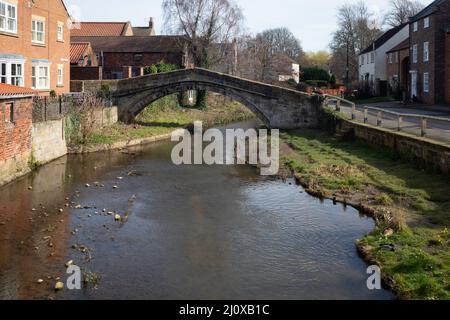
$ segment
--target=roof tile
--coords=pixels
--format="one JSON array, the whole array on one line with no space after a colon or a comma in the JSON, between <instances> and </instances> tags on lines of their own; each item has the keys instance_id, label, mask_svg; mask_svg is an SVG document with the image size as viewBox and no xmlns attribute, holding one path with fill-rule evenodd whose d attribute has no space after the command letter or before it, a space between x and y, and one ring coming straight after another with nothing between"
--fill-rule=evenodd
<instances>
[{"instance_id":1,"label":"roof tile","mask_svg":"<svg viewBox=\"0 0 450 320\"><path fill-rule=\"evenodd\" d=\"M127 22L81 22L74 24L71 30L71 36L102 36L100 37L109 36L119 36L123 35L123 33L127 25Z\"/></svg>"},{"instance_id":2,"label":"roof tile","mask_svg":"<svg viewBox=\"0 0 450 320\"><path fill-rule=\"evenodd\" d=\"M185 38L181 36L162 36L140 37L81 37L71 36L71 42L89 42L96 53L100 52L133 53L178 53L183 51L183 45Z\"/></svg>"},{"instance_id":3,"label":"roof tile","mask_svg":"<svg viewBox=\"0 0 450 320\"><path fill-rule=\"evenodd\" d=\"M37 94L37 91L33 90L34 89L29 88L14 86L7 84L0 83L0 97L5 96L13 96L18 95L16 96L27 95L32 95Z\"/></svg>"},{"instance_id":4,"label":"roof tile","mask_svg":"<svg viewBox=\"0 0 450 320\"><path fill-rule=\"evenodd\" d=\"M84 54L91 44L87 42L72 42L70 46L70 63L72 64L76 64L82 59Z\"/></svg>"}]
</instances>

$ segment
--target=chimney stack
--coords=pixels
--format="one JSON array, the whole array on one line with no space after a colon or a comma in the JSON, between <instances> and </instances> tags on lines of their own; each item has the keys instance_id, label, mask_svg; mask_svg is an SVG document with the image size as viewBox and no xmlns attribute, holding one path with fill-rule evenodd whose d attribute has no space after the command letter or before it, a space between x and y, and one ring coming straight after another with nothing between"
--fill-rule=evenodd
<instances>
[{"instance_id":1,"label":"chimney stack","mask_svg":"<svg viewBox=\"0 0 450 320\"><path fill-rule=\"evenodd\" d=\"M149 22L149 28L154 29L154 22L153 17L150 17Z\"/></svg>"}]
</instances>

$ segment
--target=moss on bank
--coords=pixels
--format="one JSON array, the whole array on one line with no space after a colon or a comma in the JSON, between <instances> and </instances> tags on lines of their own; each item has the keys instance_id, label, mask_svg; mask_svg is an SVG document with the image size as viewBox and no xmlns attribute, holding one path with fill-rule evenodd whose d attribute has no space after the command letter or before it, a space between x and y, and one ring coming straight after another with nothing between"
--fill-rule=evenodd
<instances>
[{"instance_id":1,"label":"moss on bank","mask_svg":"<svg viewBox=\"0 0 450 320\"><path fill-rule=\"evenodd\" d=\"M450 237L447 229L450 224L450 182L448 177L416 169L413 164L407 163L391 151L371 146L361 141L341 141L327 133L311 130L303 130L282 134L285 144L282 151L284 165L294 171L297 178L310 193L347 203L374 215L377 223L376 230L358 242L359 249L368 261L380 264L386 281L400 298L411 299L450 299Z\"/></svg>"},{"instance_id":2,"label":"moss on bank","mask_svg":"<svg viewBox=\"0 0 450 320\"><path fill-rule=\"evenodd\" d=\"M152 137L167 134L179 128L185 127L197 120L202 121L205 126L219 125L253 118L254 116L249 110L237 102L231 101L221 96L210 94L208 97L208 107L201 110L190 108L182 108L178 106L178 99L177 95L173 95L165 97L153 103L140 114L136 119L136 123L132 124L119 123L96 130L88 136L86 140L77 142L77 143L85 145L112 144L116 142Z\"/></svg>"}]
</instances>

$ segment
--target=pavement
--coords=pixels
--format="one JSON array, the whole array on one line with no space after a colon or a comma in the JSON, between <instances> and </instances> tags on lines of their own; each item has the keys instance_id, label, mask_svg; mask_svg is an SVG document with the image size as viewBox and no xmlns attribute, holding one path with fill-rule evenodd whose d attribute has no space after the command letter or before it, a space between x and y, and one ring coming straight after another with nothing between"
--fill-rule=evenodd
<instances>
[{"instance_id":1,"label":"pavement","mask_svg":"<svg viewBox=\"0 0 450 320\"><path fill-rule=\"evenodd\" d=\"M364 107L374 107L397 113L425 116L431 116L443 118L445 119L443 120L428 120L425 136L430 139L441 142L450 143L450 106L440 105L435 105L411 104L405 105L399 102L384 102L380 103L375 103L371 104L357 105L356 117L355 121L364 122ZM422 133L421 126L421 120L418 118L404 116L401 131L416 135L420 137ZM398 121L397 116L389 114L383 113L383 117L381 127L394 130L398 130ZM368 123L377 126L377 111L368 110ZM341 105L341 111L351 116L351 107L343 105ZM449 121L444 120L449 119Z\"/></svg>"},{"instance_id":2,"label":"pavement","mask_svg":"<svg viewBox=\"0 0 450 320\"><path fill-rule=\"evenodd\" d=\"M409 104L404 104L401 102L396 101L392 102L385 102L369 104L361 105L357 105L358 108L361 108L365 106L374 107L385 109L389 111L400 113L414 114L421 115L442 117L450 119L450 105L427 105L415 103Z\"/></svg>"}]
</instances>

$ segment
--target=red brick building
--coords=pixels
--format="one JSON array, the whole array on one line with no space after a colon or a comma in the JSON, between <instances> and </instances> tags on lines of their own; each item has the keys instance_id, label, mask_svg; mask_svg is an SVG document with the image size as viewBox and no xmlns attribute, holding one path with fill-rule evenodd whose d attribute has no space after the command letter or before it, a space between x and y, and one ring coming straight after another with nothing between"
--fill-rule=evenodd
<instances>
[{"instance_id":1,"label":"red brick building","mask_svg":"<svg viewBox=\"0 0 450 320\"><path fill-rule=\"evenodd\" d=\"M53 90L59 93L69 92L70 71L69 58L70 44L69 15L62 0L38 0L32 1L0 0L0 83L10 84L16 86L33 88L44 93Z\"/></svg>"},{"instance_id":2,"label":"red brick building","mask_svg":"<svg viewBox=\"0 0 450 320\"><path fill-rule=\"evenodd\" d=\"M33 90L6 84L0 84L0 180L0 185L10 181L28 171L28 162L31 154L32 132L32 97L37 93Z\"/></svg>"},{"instance_id":3,"label":"red brick building","mask_svg":"<svg viewBox=\"0 0 450 320\"><path fill-rule=\"evenodd\" d=\"M89 44L95 54L99 69L90 68L72 68L73 72L71 80L118 79L142 75L143 68L159 62L162 60L167 63L174 64L186 68L188 59L184 44L183 37L175 36L156 36L153 19L150 18L148 27L134 27L128 22L83 22L75 24L71 35L71 42L74 47L82 48L81 42L84 46L84 49L89 50L85 44ZM71 52L72 67L79 58L79 50L74 49Z\"/></svg>"},{"instance_id":4,"label":"red brick building","mask_svg":"<svg viewBox=\"0 0 450 320\"><path fill-rule=\"evenodd\" d=\"M97 57L92 48L90 42L71 42L70 53L71 76L71 80L90 80L95 79L102 80L102 67L99 67Z\"/></svg>"},{"instance_id":5,"label":"red brick building","mask_svg":"<svg viewBox=\"0 0 450 320\"><path fill-rule=\"evenodd\" d=\"M444 103L450 103L450 81L448 80L450 76L449 64L450 56L449 34L450 22L450 0L436 0L431 4L415 16L410 19L410 98L429 104Z\"/></svg>"},{"instance_id":6,"label":"red brick building","mask_svg":"<svg viewBox=\"0 0 450 320\"><path fill-rule=\"evenodd\" d=\"M89 42L97 57L98 62L102 69L102 79L120 79L142 75L142 68L155 64L163 60L166 63L174 64L182 68L187 66L188 56L183 43L183 38L178 36L146 36L142 37L132 36L97 36L93 37L72 37L72 43Z\"/></svg>"},{"instance_id":7,"label":"red brick building","mask_svg":"<svg viewBox=\"0 0 450 320\"><path fill-rule=\"evenodd\" d=\"M386 51L386 56L387 64L386 62L387 70L386 70L388 85L388 94L393 96L398 99L406 100L408 96L409 89L410 55L410 40L409 38L404 41L387 52Z\"/></svg>"}]
</instances>

